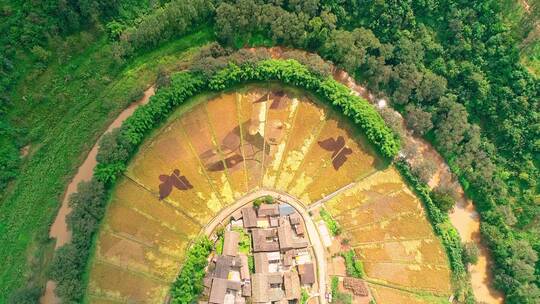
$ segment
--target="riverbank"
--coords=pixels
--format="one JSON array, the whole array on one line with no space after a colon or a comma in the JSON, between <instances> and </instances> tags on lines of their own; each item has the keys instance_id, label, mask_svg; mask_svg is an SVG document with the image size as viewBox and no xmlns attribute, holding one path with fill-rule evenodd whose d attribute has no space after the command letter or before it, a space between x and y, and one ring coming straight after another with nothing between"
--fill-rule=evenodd
<instances>
[{"instance_id":1,"label":"riverbank","mask_svg":"<svg viewBox=\"0 0 540 304\"><path fill-rule=\"evenodd\" d=\"M69 197L77 191L77 187L80 182L89 181L92 177L94 168L97 164L96 158L99 145L99 140L95 144L69 184L64 195L61 206L49 232L49 237L56 240L55 249L57 249L71 240L71 232L67 225L67 216L71 213L71 209L69 205ZM117 118L110 124L104 134L109 132L116 128L120 127L123 122L132 115L135 110L140 106L148 103L151 96L155 95L155 86L153 85L144 92L143 97L132 104L119 114ZM46 285L45 293L40 299L40 304L59 304L60 300L55 296L54 291L56 284L52 281L48 281Z\"/></svg>"}]
</instances>

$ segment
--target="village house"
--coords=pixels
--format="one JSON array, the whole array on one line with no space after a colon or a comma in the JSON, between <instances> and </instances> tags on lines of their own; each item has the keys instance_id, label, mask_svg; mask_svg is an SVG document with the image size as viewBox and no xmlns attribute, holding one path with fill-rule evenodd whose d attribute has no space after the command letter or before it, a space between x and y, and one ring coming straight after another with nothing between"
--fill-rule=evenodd
<instances>
[{"instance_id":1,"label":"village house","mask_svg":"<svg viewBox=\"0 0 540 304\"><path fill-rule=\"evenodd\" d=\"M211 304L241 304L246 302L246 298L250 297L251 303L287 303L300 300L302 286L310 286L315 283L315 269L311 259L309 244L305 236L303 220L293 207L287 204L262 204L256 208L252 206L244 207L232 215L229 230L224 231L223 248L222 255L215 257L212 271L207 276L204 281L205 291ZM254 273L250 273L248 256L239 252L239 243L242 236L240 232L232 231L230 227L240 227L251 233L251 252L253 260Z\"/></svg>"}]
</instances>

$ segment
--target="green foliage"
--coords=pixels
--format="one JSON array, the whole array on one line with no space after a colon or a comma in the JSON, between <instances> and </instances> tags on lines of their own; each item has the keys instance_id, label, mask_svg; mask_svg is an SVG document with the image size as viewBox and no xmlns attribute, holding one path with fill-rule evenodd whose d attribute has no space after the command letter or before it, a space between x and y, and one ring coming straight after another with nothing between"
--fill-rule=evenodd
<instances>
[{"instance_id":1,"label":"green foliage","mask_svg":"<svg viewBox=\"0 0 540 304\"><path fill-rule=\"evenodd\" d=\"M83 182L78 185L78 191L71 196L69 203L72 210L67 219L68 226L72 232L72 238L71 243L62 246L56 253L52 262L50 272L51 277L58 283L55 292L65 303L80 302L84 295L85 288L83 279L87 261L90 255L92 241L102 219L105 213L106 201L107 197L104 185L94 179L88 182Z\"/></svg>"},{"instance_id":2,"label":"green foliage","mask_svg":"<svg viewBox=\"0 0 540 304\"><path fill-rule=\"evenodd\" d=\"M216 231L217 239L215 245L216 254L221 255L223 254L224 240L224 230L223 228L219 228L217 232Z\"/></svg>"},{"instance_id":3,"label":"green foliage","mask_svg":"<svg viewBox=\"0 0 540 304\"><path fill-rule=\"evenodd\" d=\"M456 203L454 198L448 193L444 191L436 190L431 192L431 197L433 202L442 212L446 213L453 209Z\"/></svg>"},{"instance_id":4,"label":"green foliage","mask_svg":"<svg viewBox=\"0 0 540 304\"><path fill-rule=\"evenodd\" d=\"M112 131L105 134L103 136L99 143L99 148L98 153L96 157L97 162L104 163L111 163L124 162L128 159L129 155L129 151L125 149L126 143L117 142L123 139L118 136L119 132L119 128L117 128Z\"/></svg>"},{"instance_id":5,"label":"green foliage","mask_svg":"<svg viewBox=\"0 0 540 304\"><path fill-rule=\"evenodd\" d=\"M479 249L478 248L474 243L469 242L463 244L463 255L462 257L464 265L475 264L478 262Z\"/></svg>"},{"instance_id":6,"label":"green foliage","mask_svg":"<svg viewBox=\"0 0 540 304\"><path fill-rule=\"evenodd\" d=\"M299 303L302 304L306 304L308 299L309 299L309 295L305 288L302 288L301 295Z\"/></svg>"},{"instance_id":7,"label":"green foliage","mask_svg":"<svg viewBox=\"0 0 540 304\"><path fill-rule=\"evenodd\" d=\"M325 209L321 209L320 211L320 215L323 220L326 224L326 225L329 229L332 235L335 236L340 235L342 231L341 227Z\"/></svg>"},{"instance_id":8,"label":"green foliage","mask_svg":"<svg viewBox=\"0 0 540 304\"><path fill-rule=\"evenodd\" d=\"M171 303L177 304L194 303L203 290L203 280L205 273L205 269L208 263L207 259L211 252L213 246L211 241L206 237L202 237L197 240L188 251L180 273L172 285L171 292Z\"/></svg>"},{"instance_id":9,"label":"green foliage","mask_svg":"<svg viewBox=\"0 0 540 304\"><path fill-rule=\"evenodd\" d=\"M253 206L256 208L260 207L260 205L265 204L273 204L275 201L273 197L269 195L267 195L255 199L253 202Z\"/></svg>"},{"instance_id":10,"label":"green foliage","mask_svg":"<svg viewBox=\"0 0 540 304\"><path fill-rule=\"evenodd\" d=\"M255 267L254 256L252 255L248 255L248 265L250 273L255 273Z\"/></svg>"},{"instance_id":11,"label":"green foliage","mask_svg":"<svg viewBox=\"0 0 540 304\"><path fill-rule=\"evenodd\" d=\"M105 163L98 163L94 169L94 175L99 181L110 184L115 181L118 176L126 169L126 165L122 163L113 163L109 164Z\"/></svg>"},{"instance_id":12,"label":"green foliage","mask_svg":"<svg viewBox=\"0 0 540 304\"><path fill-rule=\"evenodd\" d=\"M44 287L45 269L50 262L50 251L49 227L57 212L67 184L94 143L110 123L128 104L128 98L155 80L158 69L163 68L170 70L183 65L198 48L213 37L211 31L207 28L170 43L141 57L130 58L125 65L118 65L110 55L110 50L106 42L86 33L74 36L63 42L62 53L55 53L49 67L42 75L22 64L16 68L28 73L9 94L13 105L6 114L16 130L12 143L17 149L12 155L19 155L18 147L31 143L31 155L23 159L24 170L14 172L16 178L2 197L0 203L0 258L3 262L0 268L0 303L6 302L10 293L26 284ZM4 98L0 98L0 113ZM39 262L35 263L34 257L39 257ZM5 81L4 77L0 75L0 82Z\"/></svg>"},{"instance_id":13,"label":"green foliage","mask_svg":"<svg viewBox=\"0 0 540 304\"><path fill-rule=\"evenodd\" d=\"M153 13L146 16L135 26L125 30L120 34L115 33L120 39L116 46L119 50L121 56L131 55L134 52L155 47L161 43L175 37L184 35L190 31L196 26L206 22L213 15L214 11L213 1L207 0L173 0L157 10Z\"/></svg>"},{"instance_id":14,"label":"green foliage","mask_svg":"<svg viewBox=\"0 0 540 304\"><path fill-rule=\"evenodd\" d=\"M423 110L422 108L417 107L413 105L407 105L405 108L407 119L407 126L414 131L417 135L424 135L428 132L433 128L432 118L432 114Z\"/></svg>"},{"instance_id":15,"label":"green foliage","mask_svg":"<svg viewBox=\"0 0 540 304\"><path fill-rule=\"evenodd\" d=\"M251 235L244 230L243 228L239 227L235 227L231 230L238 232L240 234L239 245L239 252L248 255L251 251Z\"/></svg>"},{"instance_id":16,"label":"green foliage","mask_svg":"<svg viewBox=\"0 0 540 304\"><path fill-rule=\"evenodd\" d=\"M16 177L20 161L19 151L18 150L10 135L6 134L0 129L0 194L1 194L9 181Z\"/></svg>"},{"instance_id":17,"label":"green foliage","mask_svg":"<svg viewBox=\"0 0 540 304\"><path fill-rule=\"evenodd\" d=\"M25 287L14 292L10 297L8 301L8 304L34 304L39 302L41 296L42 296L43 292L41 288L34 286L28 286L30 287Z\"/></svg>"},{"instance_id":18,"label":"green foliage","mask_svg":"<svg viewBox=\"0 0 540 304\"><path fill-rule=\"evenodd\" d=\"M359 278L363 278L365 277L365 273L363 265L361 261L357 259L354 250L351 249L351 250L344 252L341 254L345 261L347 275L352 277Z\"/></svg>"},{"instance_id":19,"label":"green foliage","mask_svg":"<svg viewBox=\"0 0 540 304\"><path fill-rule=\"evenodd\" d=\"M394 164L423 203L429 220L435 233L441 241L446 251L452 271L452 279L454 287L454 292L458 300L467 303L474 303L474 298L467 271L462 259L462 249L460 236L456 230L451 224L447 214L441 211L435 204L432 199L430 190L426 183L421 182L419 178L413 175L409 166L405 161L401 160Z\"/></svg>"},{"instance_id":20,"label":"green foliage","mask_svg":"<svg viewBox=\"0 0 540 304\"><path fill-rule=\"evenodd\" d=\"M339 287L339 278L335 276L334 275L331 279L331 293L333 297L335 297L339 291L338 289Z\"/></svg>"}]
</instances>

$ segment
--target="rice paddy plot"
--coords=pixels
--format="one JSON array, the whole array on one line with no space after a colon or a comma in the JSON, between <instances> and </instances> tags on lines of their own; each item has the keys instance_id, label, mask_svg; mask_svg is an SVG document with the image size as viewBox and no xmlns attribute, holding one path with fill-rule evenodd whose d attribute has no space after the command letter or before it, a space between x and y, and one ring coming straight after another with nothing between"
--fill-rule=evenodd
<instances>
[{"instance_id":1,"label":"rice paddy plot","mask_svg":"<svg viewBox=\"0 0 540 304\"><path fill-rule=\"evenodd\" d=\"M148 218L131 209L114 204L109 209L108 213L109 215L105 223L105 227L115 233L138 241L144 244L148 244L155 247L162 252L174 256L182 256L188 240L193 237L187 234L174 231L161 224L160 222Z\"/></svg>"},{"instance_id":2,"label":"rice paddy plot","mask_svg":"<svg viewBox=\"0 0 540 304\"><path fill-rule=\"evenodd\" d=\"M327 161L330 159L331 165L327 165L321 168L317 177L306 189L304 193L309 197L309 203L312 203L329 195L352 182L355 182L377 171L378 162L373 151L370 151L362 138L349 130L344 137L344 142L342 146L339 135L336 140L332 137L325 138L319 137L318 141L317 150L321 149L325 151L322 155Z\"/></svg>"},{"instance_id":3,"label":"rice paddy plot","mask_svg":"<svg viewBox=\"0 0 540 304\"><path fill-rule=\"evenodd\" d=\"M376 242L382 242L400 240L413 240L429 238L434 234L429 223L421 220L425 219L423 214L414 214L401 217L400 216L391 219L378 222L370 225L352 229L347 231L347 234L351 236L351 240L350 245L355 246L361 244Z\"/></svg>"},{"instance_id":4,"label":"rice paddy plot","mask_svg":"<svg viewBox=\"0 0 540 304\"><path fill-rule=\"evenodd\" d=\"M415 263L419 264L424 263L433 264L446 265L448 262L442 248L437 240L433 239L423 239L419 240L400 241L381 243L368 244L364 246L357 247L356 251L357 255L364 261L377 262L386 262L391 261L405 263Z\"/></svg>"},{"instance_id":5,"label":"rice paddy plot","mask_svg":"<svg viewBox=\"0 0 540 304\"><path fill-rule=\"evenodd\" d=\"M245 94L241 94L238 100L238 108L239 126L242 146L243 162L247 175L247 181L248 191L259 189L262 183L263 163L265 159L265 155L269 152L265 147L265 142L266 116L269 100L268 91L263 89L256 89Z\"/></svg>"},{"instance_id":6,"label":"rice paddy plot","mask_svg":"<svg viewBox=\"0 0 540 304\"><path fill-rule=\"evenodd\" d=\"M174 121L167 125L154 137L145 143L127 169L126 176L150 191L161 200L166 199L202 222L209 220L222 206L221 199L214 190L214 185L207 177L197 157L193 153L188 144L188 140L183 131L179 121Z\"/></svg>"},{"instance_id":7,"label":"rice paddy plot","mask_svg":"<svg viewBox=\"0 0 540 304\"><path fill-rule=\"evenodd\" d=\"M165 297L170 287L168 283L140 273L134 272L124 268L98 262L95 262L90 276L89 287L89 294L123 302L148 303L161 303Z\"/></svg>"},{"instance_id":8,"label":"rice paddy plot","mask_svg":"<svg viewBox=\"0 0 540 304\"><path fill-rule=\"evenodd\" d=\"M381 197L377 194L375 194L375 198L370 198L361 206L355 209L349 210L350 214L349 216L342 219L342 223L347 226L347 229L353 229L359 226L365 226L379 222L383 222L398 217L402 217L406 215L417 214L423 214L423 210L419 201L407 191L403 190L399 190L399 191L385 195Z\"/></svg>"},{"instance_id":9,"label":"rice paddy plot","mask_svg":"<svg viewBox=\"0 0 540 304\"><path fill-rule=\"evenodd\" d=\"M170 280L177 274L180 258L171 256L161 253L155 249L130 239L122 238L106 230L100 237L96 250L96 258L101 261L106 261L114 265L124 268L143 273L147 273L165 280Z\"/></svg>"},{"instance_id":10,"label":"rice paddy plot","mask_svg":"<svg viewBox=\"0 0 540 304\"><path fill-rule=\"evenodd\" d=\"M222 207L233 202L234 198L233 190L227 176L227 169L221 153L218 147L209 123L209 118L203 104L195 107L181 117L181 121L184 132L189 141L183 143L184 145L188 144L202 163L208 177L215 188L215 190L219 195L222 202Z\"/></svg>"},{"instance_id":11,"label":"rice paddy plot","mask_svg":"<svg viewBox=\"0 0 540 304\"><path fill-rule=\"evenodd\" d=\"M391 285L416 291L430 291L439 294L451 294L450 277L450 271L447 267L428 265L393 263L388 262L384 263L380 263L364 262L364 266L367 276Z\"/></svg>"},{"instance_id":12,"label":"rice paddy plot","mask_svg":"<svg viewBox=\"0 0 540 304\"><path fill-rule=\"evenodd\" d=\"M264 164L263 187L273 188L279 168L283 159L286 147L292 128L296 121L298 107L300 103L299 98L287 92L279 91L271 95L272 100L268 104L265 134L265 146L268 150L268 154L265 158Z\"/></svg>"},{"instance_id":13,"label":"rice paddy plot","mask_svg":"<svg viewBox=\"0 0 540 304\"><path fill-rule=\"evenodd\" d=\"M200 218L194 218L190 216L185 207L181 204L167 200L161 200L145 189L128 179L123 179L117 183L115 190L116 194L114 198L116 205L131 208L149 219L160 222L162 226L166 227L174 232L190 235L196 235L204 223Z\"/></svg>"},{"instance_id":14,"label":"rice paddy plot","mask_svg":"<svg viewBox=\"0 0 540 304\"><path fill-rule=\"evenodd\" d=\"M410 290L414 293L405 293L399 292L396 298L416 299L416 293L432 293L438 295L451 295L450 272L446 255L439 240L435 236L431 226L427 220L421 203L408 188L394 168L388 168L365 177L349 189L326 202L325 207L343 229L343 237L347 239L363 264L368 279L393 287ZM386 294L393 294L394 289L383 290L379 297L383 303L393 303ZM410 303L405 301L395 303Z\"/></svg>"},{"instance_id":15,"label":"rice paddy plot","mask_svg":"<svg viewBox=\"0 0 540 304\"><path fill-rule=\"evenodd\" d=\"M247 182L247 177L243 159L242 141L240 131L237 103L237 94L233 93L223 94L211 100L206 103L206 109L210 125L215 138L217 148L216 152L220 154L221 162L208 163L208 158L203 159L208 170L221 171L225 172L234 192L234 197L237 198L247 191L248 187Z\"/></svg>"},{"instance_id":16,"label":"rice paddy plot","mask_svg":"<svg viewBox=\"0 0 540 304\"><path fill-rule=\"evenodd\" d=\"M362 179L351 188L328 201L325 205L328 210L332 213L334 217L340 221L345 223L349 220L354 220L358 214L363 211L387 202L390 196L397 192L401 191L405 188L405 184L400 178L397 172L392 167L383 171L378 171Z\"/></svg>"},{"instance_id":17,"label":"rice paddy plot","mask_svg":"<svg viewBox=\"0 0 540 304\"><path fill-rule=\"evenodd\" d=\"M291 131L285 150L282 162L278 170L274 188L282 191L286 191L290 183L292 182L304 159L312 145L316 144L316 140L320 131L324 126L327 117L325 110L313 103L307 100L301 100L297 110L297 117Z\"/></svg>"},{"instance_id":18,"label":"rice paddy plot","mask_svg":"<svg viewBox=\"0 0 540 304\"><path fill-rule=\"evenodd\" d=\"M418 295L410 292L404 291L394 288L387 287L380 285L370 284L370 288L378 304L379 303L389 303L412 304L448 304L448 297L441 297L422 295Z\"/></svg>"},{"instance_id":19,"label":"rice paddy plot","mask_svg":"<svg viewBox=\"0 0 540 304\"><path fill-rule=\"evenodd\" d=\"M385 299L416 299L394 303L412 303L430 293L440 296L450 294L450 273L446 256L426 219L422 206L393 167L382 167L385 163L376 155L356 128L328 107L312 101L306 94L291 89L270 87L250 87L204 99L200 98L178 109L163 126L153 131L143 144L114 188L105 219L96 241L96 250L90 267L88 299L93 303L123 302L150 303L163 302L169 288L179 270L187 248L207 223L238 198L260 188L287 192L297 197L307 206L348 185L352 186L321 203L343 230L342 235L364 265L368 282L376 287L375 295L383 303L392 303ZM381 287L377 283L394 288Z\"/></svg>"}]
</instances>

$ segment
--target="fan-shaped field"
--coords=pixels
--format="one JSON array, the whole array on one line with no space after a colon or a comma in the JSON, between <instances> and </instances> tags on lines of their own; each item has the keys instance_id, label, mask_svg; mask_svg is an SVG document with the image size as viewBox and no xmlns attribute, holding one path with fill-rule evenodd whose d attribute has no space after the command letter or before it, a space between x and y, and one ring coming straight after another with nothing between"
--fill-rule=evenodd
<instances>
[{"instance_id":1,"label":"fan-shaped field","mask_svg":"<svg viewBox=\"0 0 540 304\"><path fill-rule=\"evenodd\" d=\"M418 303L419 298L403 290L415 292L433 292L439 295L450 295L450 272L445 254L425 217L420 203L406 187L396 171L379 159L358 131L334 111L297 91L275 87L249 87L233 93L225 93L214 98L185 105L144 143L114 190L104 223L99 234L90 268L88 299L93 303L109 303L131 301L138 303L161 303L180 268L182 259L190 242L212 218L238 198L258 189L267 188L288 193L299 198L307 207L338 191L329 201L322 202L343 228L357 254L363 260L374 295L380 303L389 303L398 296L401 304L410 294L412 303Z\"/></svg>"}]
</instances>

